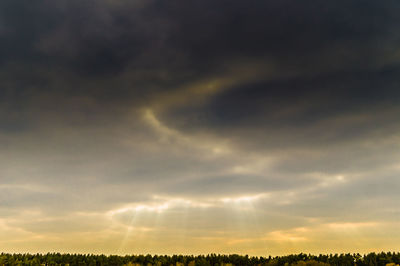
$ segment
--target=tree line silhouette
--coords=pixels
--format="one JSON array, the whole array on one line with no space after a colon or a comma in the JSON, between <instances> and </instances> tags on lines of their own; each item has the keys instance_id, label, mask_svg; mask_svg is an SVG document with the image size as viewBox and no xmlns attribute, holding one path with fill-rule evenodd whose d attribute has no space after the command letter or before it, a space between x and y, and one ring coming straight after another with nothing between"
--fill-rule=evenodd
<instances>
[{"instance_id":1,"label":"tree line silhouette","mask_svg":"<svg viewBox=\"0 0 400 266\"><path fill-rule=\"evenodd\" d=\"M342 254L318 255L304 254L302 253L293 255L270 257L253 257L246 255L220 255L214 254L194 256L192 255L175 255L171 256L163 255L130 255L122 256L112 255L74 254L49 253L45 254L18 254L0 253L0 265L19 265L70 266L79 265L102 266L111 265L142 266L243 266L307 266L326 266L330 265L339 266L350 266L354 265L361 266L391 266L400 265L400 253L393 252L382 252L380 253L371 253L363 255L359 254Z\"/></svg>"}]
</instances>

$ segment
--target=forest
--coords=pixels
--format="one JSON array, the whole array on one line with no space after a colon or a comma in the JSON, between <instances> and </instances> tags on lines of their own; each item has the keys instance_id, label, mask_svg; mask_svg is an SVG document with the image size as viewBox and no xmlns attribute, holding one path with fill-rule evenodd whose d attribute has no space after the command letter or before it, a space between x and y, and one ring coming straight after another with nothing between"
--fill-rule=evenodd
<instances>
[{"instance_id":1,"label":"forest","mask_svg":"<svg viewBox=\"0 0 400 266\"><path fill-rule=\"evenodd\" d=\"M293 255L270 257L253 257L246 255L220 255L214 254L194 256L192 255L175 255L171 256L163 255L130 255L122 256L112 255L74 254L46 253L48 254L18 254L0 253L0 265L33 265L56 266L91 265L95 266L110 265L143 266L244 266L291 266L326 266L330 265L341 266L349 266L353 265L362 266L394 266L400 264L400 252L382 252L380 253L371 253L363 255L359 254L342 254L318 255L304 254L302 253Z\"/></svg>"}]
</instances>

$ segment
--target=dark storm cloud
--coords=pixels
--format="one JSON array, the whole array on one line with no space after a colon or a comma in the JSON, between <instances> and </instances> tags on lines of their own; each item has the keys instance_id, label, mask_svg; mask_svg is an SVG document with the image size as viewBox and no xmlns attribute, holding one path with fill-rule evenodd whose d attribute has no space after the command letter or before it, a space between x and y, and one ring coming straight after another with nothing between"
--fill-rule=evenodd
<instances>
[{"instance_id":1,"label":"dark storm cloud","mask_svg":"<svg viewBox=\"0 0 400 266\"><path fill-rule=\"evenodd\" d=\"M299 67L308 60L320 53L322 49L338 45L347 45L349 50L363 48L378 44L376 38L394 38L393 34L399 22L395 12L398 7L398 3L393 1L382 5L372 1L341 1L317 3L312 1L270 1L266 2L256 1L245 2L237 1L204 1L200 2L190 1L183 3L173 1L164 4L163 10L171 13L172 21L179 25L179 31L177 35L173 35L172 39L176 42L174 46L181 47L193 57L192 62L208 62L208 68L210 63L221 64L220 58L269 56L265 59L289 62L295 67ZM365 63L375 58L365 58ZM368 42L362 46L362 42Z\"/></svg>"},{"instance_id":2,"label":"dark storm cloud","mask_svg":"<svg viewBox=\"0 0 400 266\"><path fill-rule=\"evenodd\" d=\"M260 59L279 65L282 72L305 68L317 69L329 65L341 68L355 67L359 68L380 63L381 57L397 49L399 20L397 14L399 4L395 1L380 3L373 1L348 1L316 3L312 1L301 2L295 1L244 2L238 1L187 1L183 3L175 1L136 1L132 2L120 1L41 1L29 4L25 1L2 1L2 20L3 54L1 59L3 66L11 62L36 68L40 67L60 69L90 79L114 76L129 68L134 72L150 71L150 78L140 78L129 88L114 87L96 88L89 85L73 87L67 90L99 94L106 98L130 96L135 98L135 91L142 93L156 83L164 90L188 81L187 77L194 78L225 70L233 60ZM162 77L162 72L168 72L168 78Z\"/></svg>"},{"instance_id":3,"label":"dark storm cloud","mask_svg":"<svg viewBox=\"0 0 400 266\"><path fill-rule=\"evenodd\" d=\"M394 134L398 128L398 119L400 112L398 105L400 98L398 77L400 73L398 67L384 70L343 73L335 73L313 77L288 78L235 87L216 95L206 105L194 107L188 106L170 113L171 123L180 128L193 131L203 128L209 128L229 137L242 137L246 134L257 137L247 140L265 143L265 147L308 145L315 145L320 146L328 143L345 142L373 137L379 137L379 134ZM275 141L281 139L280 143Z\"/></svg>"}]
</instances>

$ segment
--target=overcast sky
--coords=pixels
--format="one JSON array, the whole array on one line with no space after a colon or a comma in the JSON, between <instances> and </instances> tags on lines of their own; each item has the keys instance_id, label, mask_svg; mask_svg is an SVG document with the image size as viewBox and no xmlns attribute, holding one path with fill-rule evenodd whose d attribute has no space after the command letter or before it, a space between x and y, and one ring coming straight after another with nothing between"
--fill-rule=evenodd
<instances>
[{"instance_id":1,"label":"overcast sky","mask_svg":"<svg viewBox=\"0 0 400 266\"><path fill-rule=\"evenodd\" d=\"M0 250L7 252L75 252L117 254L186 254L235 253L267 256L301 252L310 253L392 251L400 248L400 26L400 2L396 0L330 0L326 1L300 0L184 0L1 0L0 8Z\"/></svg>"}]
</instances>

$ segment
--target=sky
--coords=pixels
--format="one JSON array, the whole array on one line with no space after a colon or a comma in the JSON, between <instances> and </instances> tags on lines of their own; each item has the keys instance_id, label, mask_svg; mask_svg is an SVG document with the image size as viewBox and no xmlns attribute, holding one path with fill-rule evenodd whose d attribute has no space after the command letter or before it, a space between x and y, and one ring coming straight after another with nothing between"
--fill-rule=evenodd
<instances>
[{"instance_id":1,"label":"sky","mask_svg":"<svg viewBox=\"0 0 400 266\"><path fill-rule=\"evenodd\" d=\"M0 251L5 252L57 252L121 254L185 254L232 253L262 256L296 253L326 253L386 251L400 251L400 34L400 2L396 0L270 0L266 1L254 0L184 0L1 0L0 5L0 178Z\"/></svg>"}]
</instances>

